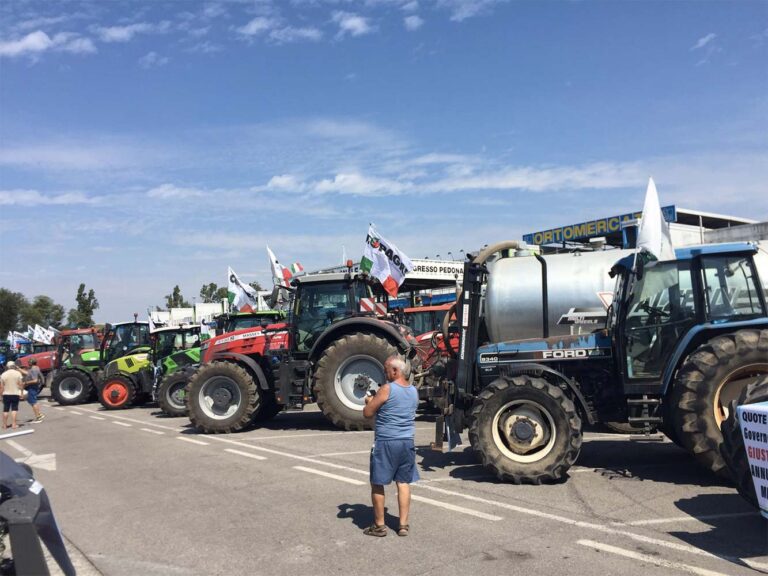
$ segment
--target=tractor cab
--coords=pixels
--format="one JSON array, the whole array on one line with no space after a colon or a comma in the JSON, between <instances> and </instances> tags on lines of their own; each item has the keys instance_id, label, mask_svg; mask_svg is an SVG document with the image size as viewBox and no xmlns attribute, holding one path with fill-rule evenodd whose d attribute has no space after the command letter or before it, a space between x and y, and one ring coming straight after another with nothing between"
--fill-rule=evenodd
<instances>
[{"instance_id":1,"label":"tractor cab","mask_svg":"<svg viewBox=\"0 0 768 576\"><path fill-rule=\"evenodd\" d=\"M151 333L150 338L152 346L152 357L156 362L161 360L176 353L199 347L201 339L199 325L187 325L185 326L161 328Z\"/></svg>"},{"instance_id":2,"label":"tractor cab","mask_svg":"<svg viewBox=\"0 0 768 576\"><path fill-rule=\"evenodd\" d=\"M63 365L69 367L76 365L84 367L98 367L100 363L100 341L96 332L94 329L79 329L64 331L57 337L56 351L54 357L54 368L61 368Z\"/></svg>"},{"instance_id":3,"label":"tractor cab","mask_svg":"<svg viewBox=\"0 0 768 576\"><path fill-rule=\"evenodd\" d=\"M32 340L22 340L20 339L16 341L16 351L17 359L19 359L34 353L34 348Z\"/></svg>"},{"instance_id":4,"label":"tractor cab","mask_svg":"<svg viewBox=\"0 0 768 576\"><path fill-rule=\"evenodd\" d=\"M296 351L300 353L308 353L330 325L345 319L360 316L376 316L377 302L373 285L366 277L341 273L331 273L306 276L295 279L293 283L296 288L292 295L289 322L291 328ZM378 308L386 313L386 303Z\"/></svg>"},{"instance_id":5,"label":"tractor cab","mask_svg":"<svg viewBox=\"0 0 768 576\"><path fill-rule=\"evenodd\" d=\"M105 325L105 331L104 338L101 344L101 360L103 364L107 364L113 360L130 354L145 353L150 351L149 343L149 326L148 322L138 322L121 323L113 325L109 324Z\"/></svg>"},{"instance_id":6,"label":"tractor cab","mask_svg":"<svg viewBox=\"0 0 768 576\"><path fill-rule=\"evenodd\" d=\"M674 262L638 262L633 273L632 258L628 257L618 262L613 270L617 278L616 297L609 313L608 321L617 349L618 367L626 394L664 393L683 354L690 345L698 343L700 333L706 332L709 336L755 322L764 323L766 315L766 296L758 274L755 245L746 243L733 243L678 249ZM744 387L735 379L719 393L719 410L723 411ZM718 422L724 417L724 413L719 415Z\"/></svg>"}]
</instances>

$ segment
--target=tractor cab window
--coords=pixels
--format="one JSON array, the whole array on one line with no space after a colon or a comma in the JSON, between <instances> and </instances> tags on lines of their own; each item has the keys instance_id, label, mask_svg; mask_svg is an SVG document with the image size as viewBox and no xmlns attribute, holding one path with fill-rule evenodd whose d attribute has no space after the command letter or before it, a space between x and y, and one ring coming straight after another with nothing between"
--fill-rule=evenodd
<instances>
[{"instance_id":1,"label":"tractor cab window","mask_svg":"<svg viewBox=\"0 0 768 576\"><path fill-rule=\"evenodd\" d=\"M354 303L350 301L351 291L348 282L306 284L301 287L299 296L294 300L294 321L297 332L296 342L299 351L308 351L317 337L333 322L354 314L355 310Z\"/></svg>"},{"instance_id":2,"label":"tractor cab window","mask_svg":"<svg viewBox=\"0 0 768 576\"><path fill-rule=\"evenodd\" d=\"M178 335L170 330L165 332L160 332L154 335L155 343L155 350L154 354L157 359L162 359L172 354L175 350L175 343Z\"/></svg>"},{"instance_id":3,"label":"tractor cab window","mask_svg":"<svg viewBox=\"0 0 768 576\"><path fill-rule=\"evenodd\" d=\"M651 263L645 266L641 279L634 278L634 283L630 287L624 330L626 361L626 373L628 378L658 378L676 344L694 323L696 314L689 261Z\"/></svg>"},{"instance_id":4,"label":"tractor cab window","mask_svg":"<svg viewBox=\"0 0 768 576\"><path fill-rule=\"evenodd\" d=\"M107 362L113 359L121 356L138 347L147 345L149 341L149 328L148 324L125 324L114 327L106 349L105 359Z\"/></svg>"},{"instance_id":5,"label":"tractor cab window","mask_svg":"<svg viewBox=\"0 0 768 576\"><path fill-rule=\"evenodd\" d=\"M714 321L722 321L763 315L763 310L758 295L759 285L753 271L750 258L743 256L708 256L701 259L703 282L707 312L707 317Z\"/></svg>"}]
</instances>

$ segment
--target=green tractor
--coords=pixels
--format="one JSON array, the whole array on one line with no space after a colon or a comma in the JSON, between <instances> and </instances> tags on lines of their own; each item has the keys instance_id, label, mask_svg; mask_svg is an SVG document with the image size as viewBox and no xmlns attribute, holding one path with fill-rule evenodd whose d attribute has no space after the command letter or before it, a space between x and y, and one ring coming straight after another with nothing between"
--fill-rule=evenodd
<instances>
[{"instance_id":1,"label":"green tractor","mask_svg":"<svg viewBox=\"0 0 768 576\"><path fill-rule=\"evenodd\" d=\"M197 324L162 328L149 334L150 345L143 349L143 353L119 358L109 363L105 368L103 382L99 389L98 399L105 409L112 410L128 408L134 405L143 404L153 399L156 394L156 384L161 377L174 375L182 368L199 362L200 338L200 328Z\"/></svg>"},{"instance_id":2,"label":"green tractor","mask_svg":"<svg viewBox=\"0 0 768 576\"><path fill-rule=\"evenodd\" d=\"M51 383L51 395L61 405L73 405L89 402L103 383L106 367L118 360L123 360L122 364L141 362L142 356L149 353L149 324L135 321L105 326L104 336L99 346L96 331L92 329L74 331L59 340L54 360L55 375Z\"/></svg>"},{"instance_id":3,"label":"green tractor","mask_svg":"<svg viewBox=\"0 0 768 576\"><path fill-rule=\"evenodd\" d=\"M186 416L187 412L186 403L186 385L199 366L200 360L200 346L179 351L161 360L156 381L155 396L159 406L166 415L175 417ZM223 334L243 329L268 325L286 317L285 312L277 310L267 310L254 312L222 314L216 318L216 334ZM189 339L184 339L185 346Z\"/></svg>"},{"instance_id":4,"label":"green tractor","mask_svg":"<svg viewBox=\"0 0 768 576\"><path fill-rule=\"evenodd\" d=\"M202 335L200 326L196 326L162 328L152 333L153 351L152 356L155 361L153 394L161 410L168 416L182 416L186 414L186 383L200 362L200 341L207 339L207 335Z\"/></svg>"}]
</instances>

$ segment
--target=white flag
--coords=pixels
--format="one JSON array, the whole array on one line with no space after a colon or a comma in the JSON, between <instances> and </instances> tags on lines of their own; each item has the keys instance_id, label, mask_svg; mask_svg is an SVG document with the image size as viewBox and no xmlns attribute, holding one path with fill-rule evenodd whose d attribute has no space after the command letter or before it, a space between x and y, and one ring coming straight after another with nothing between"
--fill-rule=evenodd
<instances>
[{"instance_id":1,"label":"white flag","mask_svg":"<svg viewBox=\"0 0 768 576\"><path fill-rule=\"evenodd\" d=\"M49 344L47 331L40 325L36 324L33 330L33 340L45 344Z\"/></svg>"},{"instance_id":2,"label":"white flag","mask_svg":"<svg viewBox=\"0 0 768 576\"><path fill-rule=\"evenodd\" d=\"M372 223L368 232L360 267L362 271L378 279L384 288L392 297L396 297L400 286L403 282L406 274L414 269L410 259L393 244L377 233Z\"/></svg>"},{"instance_id":3,"label":"white flag","mask_svg":"<svg viewBox=\"0 0 768 576\"><path fill-rule=\"evenodd\" d=\"M258 300L256 292L252 287L242 282L230 266L228 269L228 299L231 307L236 309L240 312L253 312L258 310Z\"/></svg>"},{"instance_id":4,"label":"white flag","mask_svg":"<svg viewBox=\"0 0 768 576\"><path fill-rule=\"evenodd\" d=\"M291 271L287 268L281 265L274 254L271 250L268 245L266 247L270 261L273 279L273 284L284 287L290 287L290 281L292 277Z\"/></svg>"},{"instance_id":5,"label":"white flag","mask_svg":"<svg viewBox=\"0 0 768 576\"><path fill-rule=\"evenodd\" d=\"M672 245L669 227L662 214L657 191L653 179L649 179L637 241L637 248L640 253L645 252L649 254L655 259L661 261L675 260L675 253Z\"/></svg>"},{"instance_id":6,"label":"white flag","mask_svg":"<svg viewBox=\"0 0 768 576\"><path fill-rule=\"evenodd\" d=\"M15 333L11 331L11 332L8 333L7 340L9 344L9 345L12 349L15 348L16 342Z\"/></svg>"}]
</instances>

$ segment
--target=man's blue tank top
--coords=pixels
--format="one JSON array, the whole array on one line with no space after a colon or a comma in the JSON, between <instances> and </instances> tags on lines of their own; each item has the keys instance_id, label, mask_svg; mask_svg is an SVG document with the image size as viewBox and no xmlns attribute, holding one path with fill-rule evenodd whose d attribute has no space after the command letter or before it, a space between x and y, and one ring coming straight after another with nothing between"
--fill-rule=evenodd
<instances>
[{"instance_id":1,"label":"man's blue tank top","mask_svg":"<svg viewBox=\"0 0 768 576\"><path fill-rule=\"evenodd\" d=\"M375 424L375 440L413 439L415 435L415 414L419 401L417 389L412 385L404 387L394 382L390 382L390 393L388 398L377 412Z\"/></svg>"}]
</instances>

